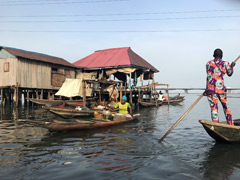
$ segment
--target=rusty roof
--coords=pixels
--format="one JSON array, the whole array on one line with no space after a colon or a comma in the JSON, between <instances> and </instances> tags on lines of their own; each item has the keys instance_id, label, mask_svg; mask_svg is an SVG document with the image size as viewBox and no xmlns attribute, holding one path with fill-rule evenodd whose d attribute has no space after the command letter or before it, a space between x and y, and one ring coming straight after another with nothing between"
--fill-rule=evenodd
<instances>
[{"instance_id":1,"label":"rusty roof","mask_svg":"<svg viewBox=\"0 0 240 180\"><path fill-rule=\"evenodd\" d=\"M88 56L77 61L72 64L76 65L76 66L90 69L103 68L107 68L111 67L115 68L128 67L137 67L145 69L150 69L155 72L159 72L158 70L145 60L133 51L132 51L130 47L123 47L121 48L114 48L96 51Z\"/></svg>"},{"instance_id":2,"label":"rusty roof","mask_svg":"<svg viewBox=\"0 0 240 180\"><path fill-rule=\"evenodd\" d=\"M0 46L0 50L3 49L4 49L13 55L17 57L25 58L31 60L35 61L39 61L48 63L61 65L70 67L77 68L76 66L70 63L64 59L62 58L51 56L39 53L29 51L13 48Z\"/></svg>"}]
</instances>

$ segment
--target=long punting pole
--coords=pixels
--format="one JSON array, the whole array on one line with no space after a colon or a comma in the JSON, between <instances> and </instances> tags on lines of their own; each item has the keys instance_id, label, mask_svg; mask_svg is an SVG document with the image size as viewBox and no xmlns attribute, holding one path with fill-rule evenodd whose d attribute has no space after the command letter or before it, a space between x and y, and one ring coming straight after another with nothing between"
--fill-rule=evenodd
<instances>
[{"instance_id":1,"label":"long punting pole","mask_svg":"<svg viewBox=\"0 0 240 180\"><path fill-rule=\"evenodd\" d=\"M200 95L200 96L190 107L178 120L167 132L159 141L160 144L166 136L174 129L177 125L190 111L199 101L203 96L203 94Z\"/></svg>"},{"instance_id":2,"label":"long punting pole","mask_svg":"<svg viewBox=\"0 0 240 180\"><path fill-rule=\"evenodd\" d=\"M240 56L239 56L232 62L236 63L240 58Z\"/></svg>"}]
</instances>

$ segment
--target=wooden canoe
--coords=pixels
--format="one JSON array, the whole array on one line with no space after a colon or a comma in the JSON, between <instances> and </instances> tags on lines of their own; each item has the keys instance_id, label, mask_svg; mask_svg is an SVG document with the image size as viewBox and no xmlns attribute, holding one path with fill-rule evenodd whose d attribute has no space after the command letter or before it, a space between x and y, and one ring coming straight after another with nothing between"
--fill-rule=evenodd
<instances>
[{"instance_id":1,"label":"wooden canoe","mask_svg":"<svg viewBox=\"0 0 240 180\"><path fill-rule=\"evenodd\" d=\"M199 120L199 121L203 126L206 131L211 137L217 141L230 142L240 142L240 119L234 121L235 126L229 125L225 122L221 123L216 123L211 121Z\"/></svg>"},{"instance_id":2,"label":"wooden canoe","mask_svg":"<svg viewBox=\"0 0 240 180\"><path fill-rule=\"evenodd\" d=\"M20 122L25 122L30 124L37 125L41 127L49 129L51 131L59 131L76 130L93 129L106 127L131 122L135 120L139 117L140 117L140 114L135 114L134 113L133 118L126 118L123 120L119 119L115 121L116 120L110 121L112 120L97 119L93 119L88 121L84 120L78 120L71 122L66 121L62 121L54 120L53 122L43 121L25 120L17 120Z\"/></svg>"},{"instance_id":3,"label":"wooden canoe","mask_svg":"<svg viewBox=\"0 0 240 180\"><path fill-rule=\"evenodd\" d=\"M151 107L156 106L156 102L154 101L139 101L139 103L138 101L139 105L146 107ZM158 106L162 105L162 101L157 101L157 106Z\"/></svg>"},{"instance_id":4,"label":"wooden canoe","mask_svg":"<svg viewBox=\"0 0 240 180\"><path fill-rule=\"evenodd\" d=\"M82 104L83 102L83 100L56 100L42 99L28 98L30 99L26 99L36 104L43 105L49 104L53 105L57 105L55 106L63 104L64 102L68 105L72 105L75 106L79 104ZM90 101L96 100L96 98L88 98L85 100Z\"/></svg>"},{"instance_id":5,"label":"wooden canoe","mask_svg":"<svg viewBox=\"0 0 240 180\"><path fill-rule=\"evenodd\" d=\"M53 113L63 117L66 118L80 117L83 116L92 116L94 115L94 111L92 110L81 110L70 108L55 107L51 107L43 106L42 108L47 110Z\"/></svg>"},{"instance_id":6,"label":"wooden canoe","mask_svg":"<svg viewBox=\"0 0 240 180\"><path fill-rule=\"evenodd\" d=\"M181 96L173 99L171 99L168 101L164 100L163 103L164 104L169 104L167 103L172 104L179 103L183 101L184 101L184 96Z\"/></svg>"}]
</instances>

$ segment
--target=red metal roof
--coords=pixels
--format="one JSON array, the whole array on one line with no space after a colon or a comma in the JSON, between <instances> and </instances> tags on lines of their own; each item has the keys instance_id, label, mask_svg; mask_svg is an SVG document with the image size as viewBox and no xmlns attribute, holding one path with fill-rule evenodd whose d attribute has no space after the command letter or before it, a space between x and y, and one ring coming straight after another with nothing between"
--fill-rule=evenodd
<instances>
[{"instance_id":1,"label":"red metal roof","mask_svg":"<svg viewBox=\"0 0 240 180\"><path fill-rule=\"evenodd\" d=\"M76 68L76 66L75 66L64 59L47 55L34 52L27 51L13 48L5 47L0 47L0 51L2 49L4 49L10 53L17 57L20 57L32 60L45 62L54 64L58 64L60 65L72 67Z\"/></svg>"},{"instance_id":2,"label":"red metal roof","mask_svg":"<svg viewBox=\"0 0 240 180\"><path fill-rule=\"evenodd\" d=\"M132 51L130 47L125 47L121 48L114 48L96 51L88 56L77 61L73 63L76 66L91 69L102 68L111 67L116 68L120 68L121 66L128 67L137 67L145 69L150 69L155 72L159 72L158 70L141 57L134 52Z\"/></svg>"}]
</instances>

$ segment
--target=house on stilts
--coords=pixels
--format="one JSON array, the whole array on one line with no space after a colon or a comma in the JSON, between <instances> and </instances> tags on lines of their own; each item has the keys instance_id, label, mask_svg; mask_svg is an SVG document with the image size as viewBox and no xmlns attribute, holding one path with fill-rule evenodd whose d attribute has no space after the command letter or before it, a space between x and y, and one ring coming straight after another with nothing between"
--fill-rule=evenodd
<instances>
[{"instance_id":1,"label":"house on stilts","mask_svg":"<svg viewBox=\"0 0 240 180\"><path fill-rule=\"evenodd\" d=\"M47 55L29 51L6 47L0 46L0 89L1 103L4 104L8 102L16 102L17 105L22 99L22 98L27 99L32 97L37 98L53 98L55 93L61 86L66 78L75 78L77 68L75 66L64 59Z\"/></svg>"},{"instance_id":2,"label":"house on stilts","mask_svg":"<svg viewBox=\"0 0 240 180\"><path fill-rule=\"evenodd\" d=\"M108 79L112 77L122 81L122 83L119 88L123 89L125 94L129 97L130 103L133 103L133 97L138 96L138 89L136 88L137 82L141 82L144 80L152 79L154 83L154 73L160 72L156 68L149 63L137 54L129 47L124 47L120 48L114 48L96 51L88 56L81 59L73 63L76 67L83 68L83 73L80 73L75 76L79 78L83 77L83 74L88 74L95 75L96 79L104 80Z\"/></svg>"}]
</instances>

